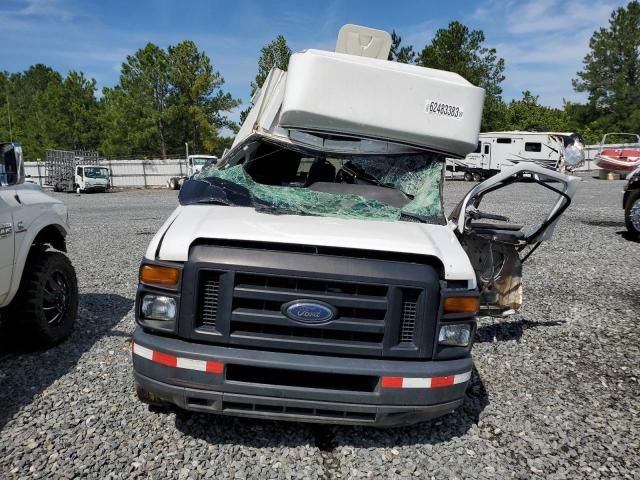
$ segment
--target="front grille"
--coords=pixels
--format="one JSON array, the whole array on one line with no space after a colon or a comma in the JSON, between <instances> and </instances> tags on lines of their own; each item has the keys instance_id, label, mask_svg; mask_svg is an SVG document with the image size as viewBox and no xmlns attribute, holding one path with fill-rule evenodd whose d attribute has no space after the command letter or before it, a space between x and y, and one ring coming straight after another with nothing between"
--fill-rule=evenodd
<instances>
[{"instance_id":1,"label":"front grille","mask_svg":"<svg viewBox=\"0 0 640 480\"><path fill-rule=\"evenodd\" d=\"M215 329L217 321L220 286L220 274L216 272L203 272L200 281L200 286L198 312L198 326Z\"/></svg>"},{"instance_id":2,"label":"front grille","mask_svg":"<svg viewBox=\"0 0 640 480\"><path fill-rule=\"evenodd\" d=\"M229 336L246 341L259 341L262 345L269 344L283 347L304 349L311 345L317 348L325 347L339 349L380 349L384 338L388 288L383 286L345 282L339 282L316 279L283 277L251 274L236 274L234 288ZM337 309L337 317L327 324L319 325L305 325L291 321L281 312L282 304L299 299L321 300L332 305Z\"/></svg>"},{"instance_id":3,"label":"front grille","mask_svg":"<svg viewBox=\"0 0 640 480\"><path fill-rule=\"evenodd\" d=\"M416 323L418 306L418 299L420 294L420 290L410 289L403 289L402 294L401 324L400 335L400 344L414 344L414 335Z\"/></svg>"},{"instance_id":4,"label":"front grille","mask_svg":"<svg viewBox=\"0 0 640 480\"><path fill-rule=\"evenodd\" d=\"M331 355L340 357L427 359L432 355L439 304L440 280L437 270L429 265L380 259L342 257L327 255L199 245L192 248L183 276L183 287L178 335L188 340L237 348L316 355ZM331 306L336 315L324 324L307 324L290 319L283 311L283 305L302 300L323 302Z\"/></svg>"}]
</instances>

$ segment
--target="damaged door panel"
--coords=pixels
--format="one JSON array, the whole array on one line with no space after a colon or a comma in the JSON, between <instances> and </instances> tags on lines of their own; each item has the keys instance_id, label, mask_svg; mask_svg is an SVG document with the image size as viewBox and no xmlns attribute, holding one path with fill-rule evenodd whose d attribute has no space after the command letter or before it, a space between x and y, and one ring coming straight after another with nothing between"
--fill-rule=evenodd
<instances>
[{"instance_id":1,"label":"damaged door panel","mask_svg":"<svg viewBox=\"0 0 640 480\"><path fill-rule=\"evenodd\" d=\"M557 221L570 204L577 187L578 178L561 174L533 164L520 165L507 169L474 187L455 208L450 217L450 225L455 231L475 270L484 314L506 314L519 308L522 303L522 265L531 254L539 247L542 242L551 238ZM507 216L481 210L481 204L488 194L517 183L528 183L547 190L553 201L551 209L544 217L530 225L512 223Z\"/></svg>"}]
</instances>

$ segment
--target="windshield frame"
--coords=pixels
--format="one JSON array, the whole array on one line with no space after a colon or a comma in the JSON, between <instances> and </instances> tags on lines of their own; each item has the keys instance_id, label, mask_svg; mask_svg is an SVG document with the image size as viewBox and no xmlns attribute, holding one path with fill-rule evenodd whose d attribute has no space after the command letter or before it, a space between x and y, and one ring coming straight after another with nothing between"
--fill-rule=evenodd
<instances>
[{"instance_id":1,"label":"windshield frame","mask_svg":"<svg viewBox=\"0 0 640 480\"><path fill-rule=\"evenodd\" d=\"M108 179L110 175L109 169L107 167L90 165L91 166L83 166L83 176L87 178L98 179ZM88 172L90 171L92 172L97 170L101 172L96 175L89 175Z\"/></svg>"}]
</instances>

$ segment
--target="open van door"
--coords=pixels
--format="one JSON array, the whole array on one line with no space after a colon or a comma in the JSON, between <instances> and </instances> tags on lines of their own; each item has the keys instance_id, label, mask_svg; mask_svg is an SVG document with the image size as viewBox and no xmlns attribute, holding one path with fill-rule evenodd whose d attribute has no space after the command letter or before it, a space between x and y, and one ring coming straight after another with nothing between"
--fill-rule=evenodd
<instances>
[{"instance_id":1,"label":"open van door","mask_svg":"<svg viewBox=\"0 0 640 480\"><path fill-rule=\"evenodd\" d=\"M471 189L450 215L449 223L467 254L475 271L481 296L482 312L486 314L505 314L519 308L522 303L522 265L542 242L551 238L557 221L571 203L579 178L565 175L528 162L524 162L506 169ZM536 198L547 198L548 208L539 215L527 212L524 216L526 221L521 224L512 222L510 212L517 211L508 204L521 203L532 196L532 189L543 189L543 197L538 190ZM489 195L502 190L502 198L494 205L486 205ZM492 212L487 209L500 209L500 213L507 212L509 216ZM506 193L503 189L511 189L513 194ZM541 207L539 200L534 207Z\"/></svg>"}]
</instances>

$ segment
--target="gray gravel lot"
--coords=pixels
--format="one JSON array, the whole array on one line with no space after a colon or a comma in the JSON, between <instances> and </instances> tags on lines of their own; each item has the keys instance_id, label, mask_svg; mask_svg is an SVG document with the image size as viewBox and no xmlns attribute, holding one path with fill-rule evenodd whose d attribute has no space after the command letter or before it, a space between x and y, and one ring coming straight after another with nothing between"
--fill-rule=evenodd
<instances>
[{"instance_id":1,"label":"gray gravel lot","mask_svg":"<svg viewBox=\"0 0 640 480\"><path fill-rule=\"evenodd\" d=\"M81 288L80 313L74 335L62 345L42 353L15 352L7 344L0 349L0 478L128 478L137 476L156 478L497 478L640 478L640 327L640 244L625 239L621 201L622 182L598 181L585 176L575 202L557 227L555 241L544 244L525 266L525 304L517 315L508 319L482 319L473 351L477 372L463 407L447 417L412 427L387 430L246 420L177 411L152 411L136 399L132 386L129 339L134 326L132 311L139 262L150 239L177 202L175 191L137 191L89 195L59 195L69 205L72 230L69 247ZM543 198L530 194L527 186L512 214L525 216ZM445 188L448 211L471 185L452 181Z\"/></svg>"}]
</instances>

